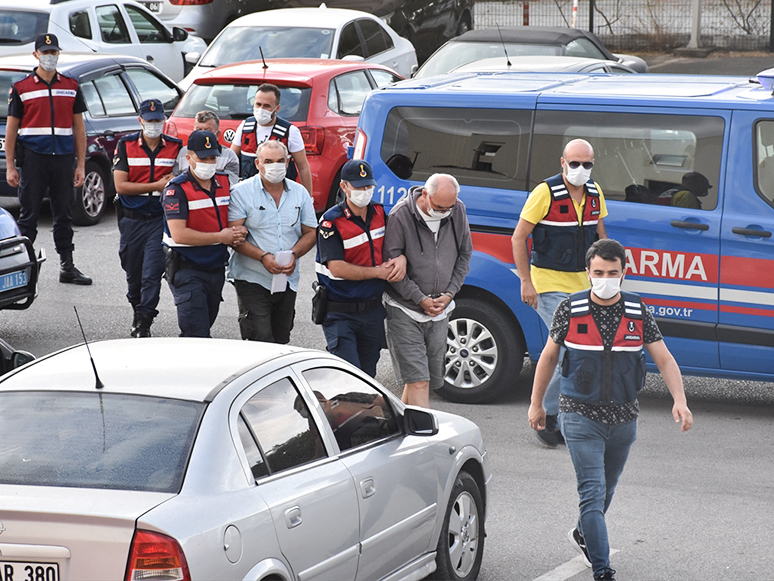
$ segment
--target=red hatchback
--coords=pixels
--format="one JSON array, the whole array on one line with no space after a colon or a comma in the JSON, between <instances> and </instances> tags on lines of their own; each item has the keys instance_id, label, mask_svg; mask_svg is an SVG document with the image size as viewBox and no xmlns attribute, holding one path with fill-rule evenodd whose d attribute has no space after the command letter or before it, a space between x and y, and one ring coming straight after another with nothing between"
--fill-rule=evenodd
<instances>
[{"instance_id":1,"label":"red hatchback","mask_svg":"<svg viewBox=\"0 0 774 581\"><path fill-rule=\"evenodd\" d=\"M220 125L222 145L230 146L239 124L252 114L255 91L260 84L268 82L277 85L281 92L280 110L278 114L298 127L302 135L313 178L313 192L315 211L321 212L334 203L337 195L341 168L347 159L347 148L353 143L360 112L366 95L372 90L403 79L398 74L384 66L359 62L318 59L267 59L265 69L263 61L252 61L223 66L208 72L196 79L180 101L166 124L166 132L185 141L192 131L196 113L203 110L213 110L221 119Z\"/></svg>"}]
</instances>

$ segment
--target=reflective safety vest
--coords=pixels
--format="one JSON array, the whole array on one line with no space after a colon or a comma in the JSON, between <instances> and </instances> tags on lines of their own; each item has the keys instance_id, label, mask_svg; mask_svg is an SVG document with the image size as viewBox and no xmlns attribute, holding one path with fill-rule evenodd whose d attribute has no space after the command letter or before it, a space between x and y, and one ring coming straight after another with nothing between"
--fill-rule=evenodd
<instances>
[{"instance_id":1,"label":"reflective safety vest","mask_svg":"<svg viewBox=\"0 0 774 581\"><path fill-rule=\"evenodd\" d=\"M564 342L566 350L562 363L562 376L560 380L560 391L563 395L587 404L633 403L644 384L646 375L643 333L643 305L639 296L633 293L621 292L624 309L612 346L605 348L602 338L591 313L589 289L570 295L570 321L569 330Z\"/></svg>"},{"instance_id":2,"label":"reflective safety vest","mask_svg":"<svg viewBox=\"0 0 774 581\"><path fill-rule=\"evenodd\" d=\"M144 147L142 132L123 137L129 169L128 174L128 181L135 183L149 183L157 181L162 177L171 174L176 160L183 145L182 140L162 134L159 148L149 157L148 153ZM149 214L159 214L163 212L160 203L160 191L153 192L139 195L119 195L122 204L125 208Z\"/></svg>"},{"instance_id":3,"label":"reflective safety vest","mask_svg":"<svg viewBox=\"0 0 774 581\"><path fill-rule=\"evenodd\" d=\"M258 145L256 133L257 122L254 116L251 116L246 119L243 127L241 143L241 160L240 164L241 178L245 179L252 177L258 173L255 163ZM278 140L288 147L289 134L292 124L288 121L277 116L268 140ZM286 177L295 181L298 175L297 169L294 161L291 155L288 165Z\"/></svg>"},{"instance_id":4,"label":"reflective safety vest","mask_svg":"<svg viewBox=\"0 0 774 581\"><path fill-rule=\"evenodd\" d=\"M546 180L551 196L551 202L548 213L534 228L532 234L533 241L531 259L533 266L565 272L581 272L585 270L585 253L598 237L596 231L601 208L599 193L595 183L590 179L585 185L586 195L582 210L582 222L580 226L573 201L560 173Z\"/></svg>"},{"instance_id":5,"label":"reflective safety vest","mask_svg":"<svg viewBox=\"0 0 774 581\"><path fill-rule=\"evenodd\" d=\"M187 200L188 208L187 227L200 232L219 232L228 225L228 210L230 199L230 194L228 174L219 172L215 174L214 197L191 178L190 170L170 181L168 188L176 186L183 190ZM214 268L224 266L228 259L228 247L222 244L214 244L207 246L191 246L175 243L170 234L168 225L165 219L165 230L163 238L163 242L166 246L175 248L185 259L203 268Z\"/></svg>"},{"instance_id":6,"label":"reflective safety vest","mask_svg":"<svg viewBox=\"0 0 774 581\"><path fill-rule=\"evenodd\" d=\"M382 252L386 221L384 207L379 204L370 204L366 223L352 219L352 213L345 200L325 213L318 228L317 254L315 267L319 282L327 287L329 300L340 302L359 302L381 297L384 291L384 282L380 279L371 279L359 281L346 280L334 277L328 269L326 264L321 263L321 248L337 231L342 241L344 252L344 261L355 265L371 267L382 264Z\"/></svg>"},{"instance_id":7,"label":"reflective safety vest","mask_svg":"<svg viewBox=\"0 0 774 581\"><path fill-rule=\"evenodd\" d=\"M19 95L24 107L18 131L18 142L25 147L39 153L62 155L74 153L73 117L79 84L76 80L58 72L49 86L33 72L13 85Z\"/></svg>"}]
</instances>

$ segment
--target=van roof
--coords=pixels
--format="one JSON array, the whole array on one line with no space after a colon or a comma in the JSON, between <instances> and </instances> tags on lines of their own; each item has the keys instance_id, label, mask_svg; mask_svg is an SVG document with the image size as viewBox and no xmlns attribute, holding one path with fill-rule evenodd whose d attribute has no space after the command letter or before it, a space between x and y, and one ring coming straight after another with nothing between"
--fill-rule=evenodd
<instances>
[{"instance_id":1,"label":"van roof","mask_svg":"<svg viewBox=\"0 0 774 581\"><path fill-rule=\"evenodd\" d=\"M484 95L501 96L505 103L512 99L532 98L544 103L591 102L595 104L608 103L624 103L634 105L651 105L656 101L685 101L686 105L714 107L733 103L734 107L749 108L760 108L760 103L765 102L767 106L774 107L774 98L771 91L763 88L756 80L744 77L652 74L629 75L554 73L482 72L478 73L455 73L433 77L405 81L384 89L385 93L400 91L420 91L424 94L431 93L442 99L446 95L453 96L458 100L469 93L472 102L484 100Z\"/></svg>"}]
</instances>

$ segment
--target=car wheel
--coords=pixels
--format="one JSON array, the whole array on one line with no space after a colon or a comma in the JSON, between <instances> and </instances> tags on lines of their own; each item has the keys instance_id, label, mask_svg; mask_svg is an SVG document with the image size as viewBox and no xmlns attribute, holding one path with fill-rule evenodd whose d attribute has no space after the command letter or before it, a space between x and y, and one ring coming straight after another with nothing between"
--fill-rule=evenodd
<instances>
[{"instance_id":1,"label":"car wheel","mask_svg":"<svg viewBox=\"0 0 774 581\"><path fill-rule=\"evenodd\" d=\"M475 580L478 575L482 560L484 545L484 507L480 491L474 478L465 472L461 472L455 482L445 516L437 548L436 562L437 568L432 578L450 581L460 581Z\"/></svg>"},{"instance_id":2,"label":"car wheel","mask_svg":"<svg viewBox=\"0 0 774 581\"><path fill-rule=\"evenodd\" d=\"M73 223L80 226L94 225L99 222L106 209L107 191L107 184L104 170L97 164L93 162L87 162L85 169L85 179L83 185L75 190L75 201L72 210Z\"/></svg>"},{"instance_id":3,"label":"car wheel","mask_svg":"<svg viewBox=\"0 0 774 581\"><path fill-rule=\"evenodd\" d=\"M463 298L456 300L456 307L452 314L447 334L447 349L445 357L444 385L438 392L444 399L460 403L482 403L493 399L517 382L523 363L523 356L526 351L523 340L516 325L510 322L511 318L498 308L481 300Z\"/></svg>"},{"instance_id":4,"label":"car wheel","mask_svg":"<svg viewBox=\"0 0 774 581\"><path fill-rule=\"evenodd\" d=\"M471 27L468 16L463 16L458 27L457 32L457 37L471 30Z\"/></svg>"},{"instance_id":5,"label":"car wheel","mask_svg":"<svg viewBox=\"0 0 774 581\"><path fill-rule=\"evenodd\" d=\"M345 196L344 192L340 189L341 175L341 169L339 169L331 185L328 200L325 209L326 210L344 200Z\"/></svg>"}]
</instances>

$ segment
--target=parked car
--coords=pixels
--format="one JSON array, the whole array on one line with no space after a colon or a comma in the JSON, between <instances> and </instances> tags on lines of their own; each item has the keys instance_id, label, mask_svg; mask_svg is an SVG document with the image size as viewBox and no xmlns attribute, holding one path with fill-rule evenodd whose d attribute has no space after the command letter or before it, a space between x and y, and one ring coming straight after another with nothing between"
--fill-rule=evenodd
<instances>
[{"instance_id":1,"label":"parked car","mask_svg":"<svg viewBox=\"0 0 774 581\"><path fill-rule=\"evenodd\" d=\"M62 52L56 70L79 80L88 109L84 116L87 138L86 175L84 185L76 190L76 201L72 209L74 222L79 225L92 225L99 221L114 193L111 168L114 151L120 137L139 130L138 111L139 103L148 98L156 98L162 101L167 112L171 112L183 93L172 80L144 59L129 56ZM0 92L7 95L12 84L30 73L39 64L32 54L0 57ZM0 102L0 196L17 196L17 188L10 188L5 180L6 159L4 146L7 116L7 99Z\"/></svg>"},{"instance_id":2,"label":"parked car","mask_svg":"<svg viewBox=\"0 0 774 581\"><path fill-rule=\"evenodd\" d=\"M508 55L510 57L530 55L546 55L569 56L617 62L641 73L647 73L647 64L639 57L627 55L615 55L609 52L593 33L580 29L553 27L504 27L475 30L468 32L447 42L430 57L415 74L414 78L424 78L448 72L464 64L477 60Z\"/></svg>"},{"instance_id":3,"label":"parked car","mask_svg":"<svg viewBox=\"0 0 774 581\"><path fill-rule=\"evenodd\" d=\"M185 57L188 52L201 53L206 46L203 40L180 28L169 30L141 5L131 0L123 0L101 5L90 0L28 0L22 3L8 0L0 0L0 49L4 54L15 53L33 53L36 36L48 32L57 35L60 47L66 51L124 54L142 58L157 66L175 81L181 80L187 71Z\"/></svg>"},{"instance_id":4,"label":"parked car","mask_svg":"<svg viewBox=\"0 0 774 581\"><path fill-rule=\"evenodd\" d=\"M360 62L317 59L266 59L266 69L262 60L226 66L207 72L194 81L168 120L166 132L185 141L193 129L194 117L199 110L210 109L221 117L222 144L229 148L240 123L253 113L253 105L256 88L265 81L280 87L281 98L279 115L298 126L306 146L306 153L313 176L315 209L320 213L336 201L340 180L340 170L347 159L347 149L353 142L360 111L366 95L373 89L389 85L402 79L395 72L384 66Z\"/></svg>"},{"instance_id":5,"label":"parked car","mask_svg":"<svg viewBox=\"0 0 774 581\"><path fill-rule=\"evenodd\" d=\"M37 285L40 268L46 258L45 251L42 247L36 257L32 244L28 238L22 235L12 215L5 208L0 208L0 309L6 309L19 310L28 308L33 302L37 295ZM3 356L1 373L5 371L7 361Z\"/></svg>"},{"instance_id":6,"label":"parked car","mask_svg":"<svg viewBox=\"0 0 774 581\"><path fill-rule=\"evenodd\" d=\"M399 36L379 19L367 13L353 10L327 8L323 6L319 8L306 8L271 10L242 17L229 24L213 41L198 61L194 60L198 55L188 55L190 60L197 64L181 83L182 89L187 89L193 81L206 71L216 67L239 62L263 58L291 58L342 59L386 65L406 78L417 63L415 51L410 42Z\"/></svg>"},{"instance_id":7,"label":"parked car","mask_svg":"<svg viewBox=\"0 0 774 581\"><path fill-rule=\"evenodd\" d=\"M258 581L420 579L435 571L440 579L475 580L484 550L484 526L490 470L480 430L473 422L453 414L407 406L363 372L329 353L280 345L215 339L152 338L108 341L73 347L36 360L0 378L0 510L2 515L3 579L26 579L25 570L41 571L39 578L88 581L109 579L252 580Z\"/></svg>"},{"instance_id":8,"label":"parked car","mask_svg":"<svg viewBox=\"0 0 774 581\"><path fill-rule=\"evenodd\" d=\"M507 57L503 56L478 60L461 65L449 72L456 73L490 72L494 73L507 72L552 72L585 73L636 74L632 68L614 61L591 59L580 57L576 57L545 55Z\"/></svg>"}]
</instances>

